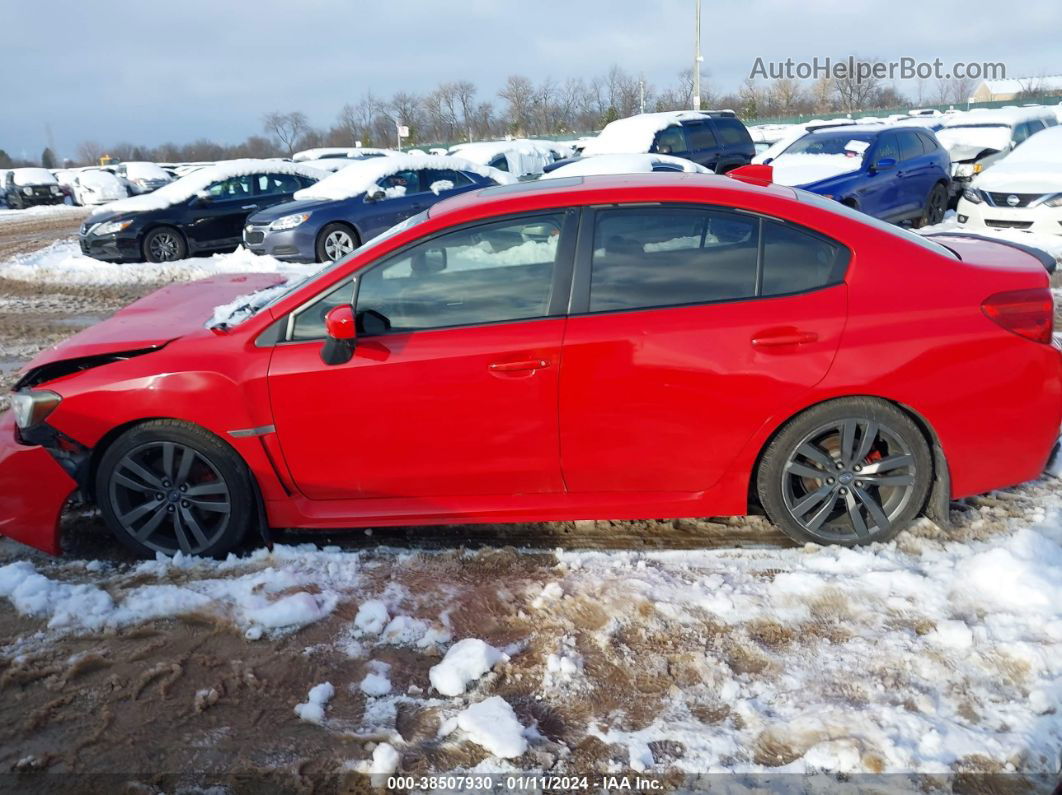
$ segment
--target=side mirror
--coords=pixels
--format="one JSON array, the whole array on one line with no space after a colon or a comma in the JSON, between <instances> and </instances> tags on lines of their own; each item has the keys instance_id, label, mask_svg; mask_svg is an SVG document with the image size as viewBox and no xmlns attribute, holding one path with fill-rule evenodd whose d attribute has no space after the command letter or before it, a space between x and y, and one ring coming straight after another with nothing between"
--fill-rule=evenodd
<instances>
[{"instance_id":1,"label":"side mirror","mask_svg":"<svg viewBox=\"0 0 1062 795\"><path fill-rule=\"evenodd\" d=\"M357 332L354 311L352 305L345 304L332 308L325 316L325 327L328 337L322 347L320 354L323 362L328 365L335 365L347 363L353 356L356 345Z\"/></svg>"},{"instance_id":2,"label":"side mirror","mask_svg":"<svg viewBox=\"0 0 1062 795\"><path fill-rule=\"evenodd\" d=\"M212 197L208 192L204 191L200 191L195 194L195 199L197 204L202 205L208 204L212 201Z\"/></svg>"},{"instance_id":3,"label":"side mirror","mask_svg":"<svg viewBox=\"0 0 1062 795\"><path fill-rule=\"evenodd\" d=\"M366 196L366 200L372 202L379 201L387 197L383 189L375 188L369 191Z\"/></svg>"},{"instance_id":4,"label":"side mirror","mask_svg":"<svg viewBox=\"0 0 1062 795\"><path fill-rule=\"evenodd\" d=\"M874 171L877 172L890 170L896 167L897 163L896 158L886 157L877 161L874 165Z\"/></svg>"}]
</instances>

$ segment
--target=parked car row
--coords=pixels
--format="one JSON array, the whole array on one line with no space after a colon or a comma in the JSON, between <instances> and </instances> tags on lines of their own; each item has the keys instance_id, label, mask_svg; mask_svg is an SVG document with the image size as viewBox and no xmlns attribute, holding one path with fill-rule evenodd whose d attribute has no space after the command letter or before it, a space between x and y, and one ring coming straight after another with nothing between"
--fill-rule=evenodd
<instances>
[{"instance_id":1,"label":"parked car row","mask_svg":"<svg viewBox=\"0 0 1062 795\"><path fill-rule=\"evenodd\" d=\"M42 205L61 204L65 201L65 195L54 175L48 169L31 167L0 170L0 197L8 208L19 209Z\"/></svg>"}]
</instances>

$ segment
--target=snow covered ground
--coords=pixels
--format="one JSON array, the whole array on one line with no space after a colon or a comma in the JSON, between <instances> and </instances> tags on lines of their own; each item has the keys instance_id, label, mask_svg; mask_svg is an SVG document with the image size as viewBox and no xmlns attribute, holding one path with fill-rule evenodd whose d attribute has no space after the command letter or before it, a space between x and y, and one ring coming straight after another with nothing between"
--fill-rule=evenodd
<instances>
[{"instance_id":1,"label":"snow covered ground","mask_svg":"<svg viewBox=\"0 0 1062 795\"><path fill-rule=\"evenodd\" d=\"M11 209L0 205L0 226L6 222L23 221L34 219L54 217L77 217L85 214L85 209L68 204L60 204L56 205L43 205L22 209Z\"/></svg>"},{"instance_id":2,"label":"snow covered ground","mask_svg":"<svg viewBox=\"0 0 1062 795\"><path fill-rule=\"evenodd\" d=\"M300 648L318 662L314 680L292 684L291 702L275 705L340 743L350 735L375 738L355 752L360 771L402 771L430 749L444 769L486 771L620 772L951 773L966 771L1055 775L1062 757L1062 483L1050 478L975 500L953 513L955 528L947 533L925 520L890 544L861 549L760 547L670 551L489 549L472 551L284 545L220 562L174 558L135 564L21 557L10 543L1 545L0 594L26 622L23 632L6 637L0 655L16 668L38 661L73 638L89 638L99 652L139 625L167 633L165 620L213 622L232 639L231 655L250 659L260 645ZM194 682L196 703L211 696L203 684ZM402 717L412 710L421 718L415 732Z\"/></svg>"}]
</instances>

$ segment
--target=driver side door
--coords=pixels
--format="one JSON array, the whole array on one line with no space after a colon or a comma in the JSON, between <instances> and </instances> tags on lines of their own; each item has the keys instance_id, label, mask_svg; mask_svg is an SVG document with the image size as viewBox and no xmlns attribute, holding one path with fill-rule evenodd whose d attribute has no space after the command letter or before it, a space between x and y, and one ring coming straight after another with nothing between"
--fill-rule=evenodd
<instances>
[{"instance_id":1,"label":"driver side door","mask_svg":"<svg viewBox=\"0 0 1062 795\"><path fill-rule=\"evenodd\" d=\"M286 463L299 490L311 500L380 500L390 515L454 514L445 501L453 497L545 494L561 491L557 409L560 356L569 290L577 212L533 213L453 230L411 246L340 281L292 316L287 341L276 346L267 378L276 430ZM368 309L386 316L390 329L373 337L361 332L352 358L344 364L323 365L324 316L332 308L353 300L360 323ZM378 504L364 509L368 515L385 508Z\"/></svg>"},{"instance_id":2,"label":"driver side door","mask_svg":"<svg viewBox=\"0 0 1062 795\"><path fill-rule=\"evenodd\" d=\"M197 198L192 198L189 210L190 220L186 227L187 234L195 249L205 249L234 248L240 244L242 237L242 228L245 220L258 206L254 193L254 175L242 175L212 183L205 192L209 200L204 203Z\"/></svg>"}]
</instances>

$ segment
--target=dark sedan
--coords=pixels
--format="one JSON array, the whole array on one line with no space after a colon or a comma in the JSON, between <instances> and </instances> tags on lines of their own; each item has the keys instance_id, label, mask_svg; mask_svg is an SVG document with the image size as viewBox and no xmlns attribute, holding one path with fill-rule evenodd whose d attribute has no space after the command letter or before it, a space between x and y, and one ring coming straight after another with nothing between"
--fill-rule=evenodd
<instances>
[{"instance_id":1,"label":"dark sedan","mask_svg":"<svg viewBox=\"0 0 1062 795\"><path fill-rule=\"evenodd\" d=\"M295 201L275 205L250 217L243 231L244 244L251 252L296 262L327 262L343 258L364 242L403 220L446 198L483 187L514 181L509 175L454 157L428 156L374 158L348 166L295 197Z\"/></svg>"},{"instance_id":2,"label":"dark sedan","mask_svg":"<svg viewBox=\"0 0 1062 795\"><path fill-rule=\"evenodd\" d=\"M194 254L235 250L241 242L241 232L247 217L257 210L291 200L293 193L316 183L325 173L306 165L277 161L243 160L224 163L198 170L151 193L111 203L92 213L80 228L80 245L83 253L99 260L165 262L178 260Z\"/></svg>"}]
</instances>

